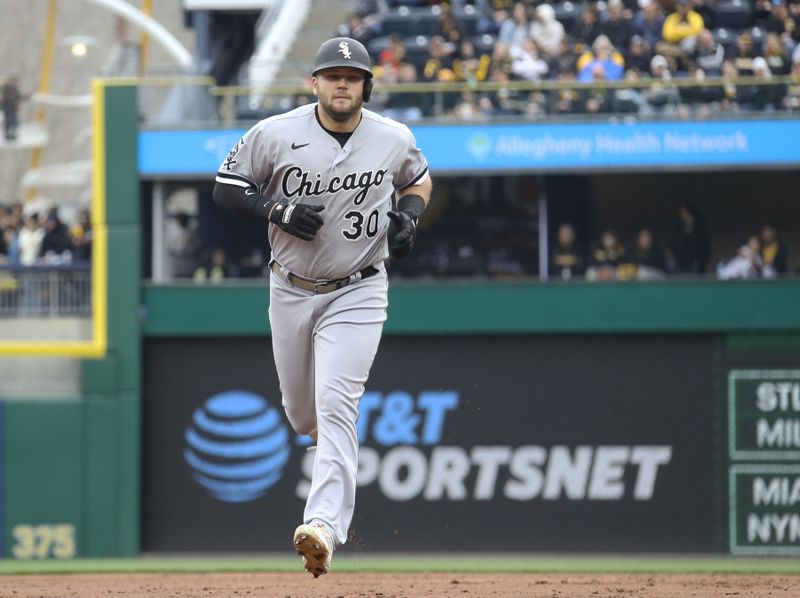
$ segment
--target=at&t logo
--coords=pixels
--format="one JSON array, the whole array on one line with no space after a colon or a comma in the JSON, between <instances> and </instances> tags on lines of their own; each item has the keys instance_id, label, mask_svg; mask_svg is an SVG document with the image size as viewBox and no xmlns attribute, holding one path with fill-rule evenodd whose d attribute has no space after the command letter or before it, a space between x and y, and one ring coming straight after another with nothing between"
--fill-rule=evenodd
<instances>
[{"instance_id":1,"label":"at&t logo","mask_svg":"<svg viewBox=\"0 0 800 598\"><path fill-rule=\"evenodd\" d=\"M221 501L234 503L251 501L260 497L279 480L290 454L289 435L277 409L271 407L263 397L253 393L242 391L229 391L212 396L195 412L185 434L184 458L193 471L193 478L215 498Z\"/></svg>"}]
</instances>

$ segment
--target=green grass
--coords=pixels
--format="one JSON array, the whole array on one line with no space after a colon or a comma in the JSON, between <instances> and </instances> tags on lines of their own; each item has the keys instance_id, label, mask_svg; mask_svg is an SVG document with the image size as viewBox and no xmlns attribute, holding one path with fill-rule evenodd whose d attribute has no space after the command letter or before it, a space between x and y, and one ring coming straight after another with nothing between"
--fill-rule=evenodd
<instances>
[{"instance_id":1,"label":"green grass","mask_svg":"<svg viewBox=\"0 0 800 598\"><path fill-rule=\"evenodd\" d=\"M739 574L752 573L800 575L800 558L686 557L668 557L656 558L632 556L598 557L551 557L516 555L386 555L364 556L356 554L337 555L334 564L335 570L342 572L491 572L514 573L521 572L558 573L713 573ZM266 555L262 557L147 557L124 559L87 559L30 561L0 560L0 574L118 573L123 572L298 572L299 562L295 557Z\"/></svg>"}]
</instances>

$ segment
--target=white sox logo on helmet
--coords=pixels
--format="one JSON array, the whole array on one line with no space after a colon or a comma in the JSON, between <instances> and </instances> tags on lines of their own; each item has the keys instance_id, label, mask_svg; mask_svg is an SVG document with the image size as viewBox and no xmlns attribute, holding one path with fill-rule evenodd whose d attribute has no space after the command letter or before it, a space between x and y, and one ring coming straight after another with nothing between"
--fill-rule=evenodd
<instances>
[{"instance_id":1,"label":"white sox logo on helmet","mask_svg":"<svg viewBox=\"0 0 800 598\"><path fill-rule=\"evenodd\" d=\"M339 49L338 51L342 54L345 59L351 59L352 55L351 51L350 51L348 42L344 41L339 43Z\"/></svg>"}]
</instances>

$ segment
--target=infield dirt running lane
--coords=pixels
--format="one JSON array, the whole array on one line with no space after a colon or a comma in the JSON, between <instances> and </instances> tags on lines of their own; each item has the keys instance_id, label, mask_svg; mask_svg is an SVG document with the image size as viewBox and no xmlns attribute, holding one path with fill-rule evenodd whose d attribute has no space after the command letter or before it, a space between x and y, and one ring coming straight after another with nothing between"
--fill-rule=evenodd
<instances>
[{"instance_id":1,"label":"infield dirt running lane","mask_svg":"<svg viewBox=\"0 0 800 598\"><path fill-rule=\"evenodd\" d=\"M4 598L261 598L473 598L482 597L547 598L714 598L721 597L756 598L800 598L800 576L728 574L542 574L520 573L493 574L413 573L334 573L316 580L304 573L237 573L179 574L175 573L32 575L16 575L0 576L0 595Z\"/></svg>"}]
</instances>

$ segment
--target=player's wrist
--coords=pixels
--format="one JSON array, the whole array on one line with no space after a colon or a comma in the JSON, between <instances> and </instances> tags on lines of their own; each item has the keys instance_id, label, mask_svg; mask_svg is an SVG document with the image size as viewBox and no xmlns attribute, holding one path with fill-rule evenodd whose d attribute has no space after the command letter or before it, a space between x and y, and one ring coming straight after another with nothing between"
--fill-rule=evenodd
<instances>
[{"instance_id":1,"label":"player's wrist","mask_svg":"<svg viewBox=\"0 0 800 598\"><path fill-rule=\"evenodd\" d=\"M267 216L267 220L277 225L282 225L285 211L288 205L275 200L269 200L270 204L269 210Z\"/></svg>"},{"instance_id":2,"label":"player's wrist","mask_svg":"<svg viewBox=\"0 0 800 598\"><path fill-rule=\"evenodd\" d=\"M260 199L260 211L263 217L268 221L272 220L273 213L278 202L262 197Z\"/></svg>"},{"instance_id":3,"label":"player's wrist","mask_svg":"<svg viewBox=\"0 0 800 598\"><path fill-rule=\"evenodd\" d=\"M415 223L416 223L423 212L426 206L424 199L420 195L410 194L399 198L397 202L397 210L409 215Z\"/></svg>"}]
</instances>

